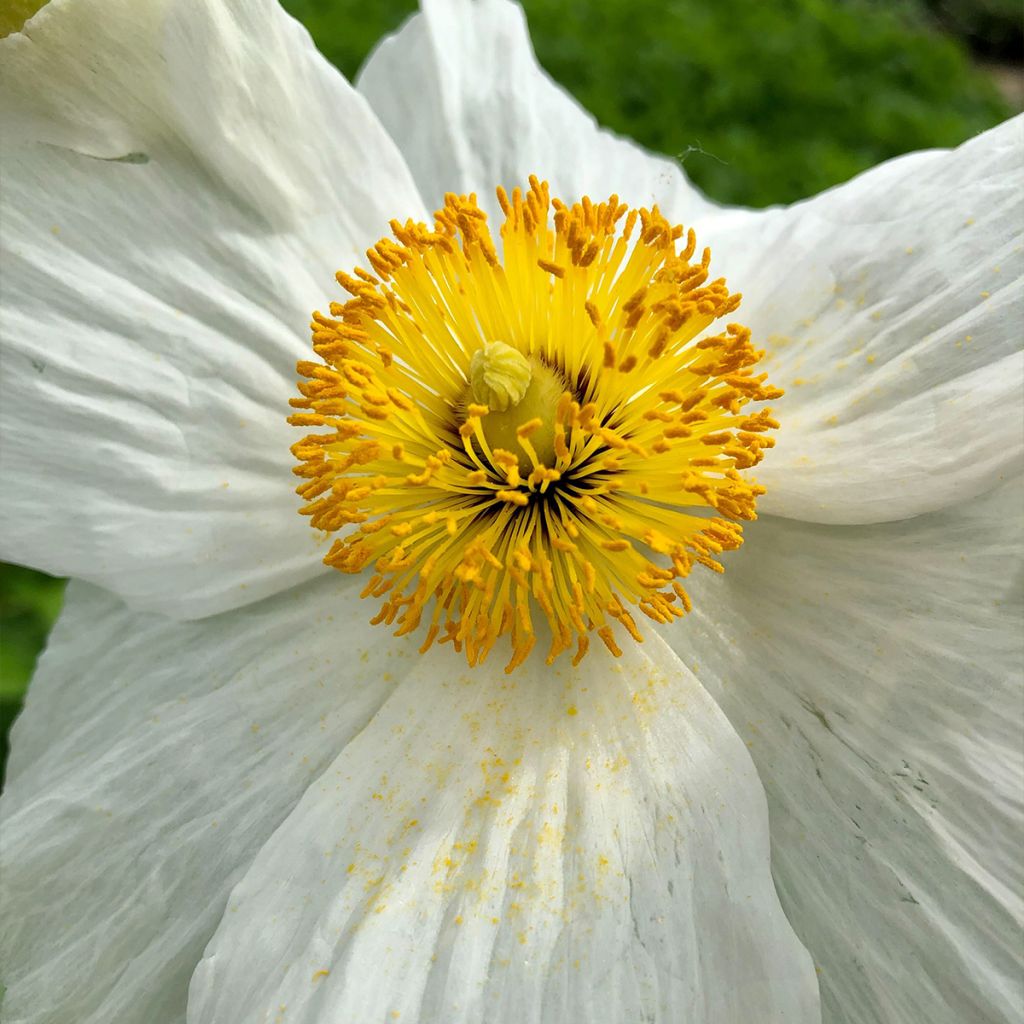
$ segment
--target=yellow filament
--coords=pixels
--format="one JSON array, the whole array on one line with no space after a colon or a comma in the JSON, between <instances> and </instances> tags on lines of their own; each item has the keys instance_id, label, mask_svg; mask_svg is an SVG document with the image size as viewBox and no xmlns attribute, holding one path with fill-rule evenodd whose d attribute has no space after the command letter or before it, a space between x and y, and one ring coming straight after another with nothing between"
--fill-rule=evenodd
<instances>
[{"instance_id":1,"label":"yellow filament","mask_svg":"<svg viewBox=\"0 0 1024 1024\"><path fill-rule=\"evenodd\" d=\"M475 196L448 195L433 225L392 222L393 239L383 239L366 253L371 269L337 276L351 298L313 315L313 348L320 361L302 361L293 425L318 429L294 445L304 513L320 531L343 531L324 560L343 572L369 574L362 595L383 601L375 621L393 626L398 636L425 629L424 647L449 641L476 665L502 636L510 638L509 672L525 659L535 643L535 618L539 612L550 628L549 661L575 645L574 663L586 654L592 632L617 655L622 632L641 641L634 611L662 623L686 614L691 602L680 582L697 563L722 572L717 556L741 545L741 520L753 519L761 487L743 475L774 442L765 433L778 426L769 409L747 407L782 395L752 370L761 356L740 324L710 329L740 305L721 278L709 281L710 252L695 258L696 238L652 209L629 210L614 196L598 205L586 198L571 207L549 196L547 184L531 178L529 191L497 192L504 215L501 259Z\"/></svg>"}]
</instances>

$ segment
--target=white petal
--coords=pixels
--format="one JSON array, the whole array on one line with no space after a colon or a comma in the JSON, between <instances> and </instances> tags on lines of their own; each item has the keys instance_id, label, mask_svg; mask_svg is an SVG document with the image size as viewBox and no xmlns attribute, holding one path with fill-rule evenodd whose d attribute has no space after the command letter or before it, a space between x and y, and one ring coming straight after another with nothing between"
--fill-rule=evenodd
<instances>
[{"instance_id":1,"label":"white petal","mask_svg":"<svg viewBox=\"0 0 1024 1024\"><path fill-rule=\"evenodd\" d=\"M722 578L693 582L694 614L671 630L670 639L747 741L769 795L773 871L787 914L818 964L828 1024L945 1024L1017 1022L1024 999L1019 957L1022 904L1022 677L1024 666L1021 630L1024 489L1019 481L993 495L945 512L898 524L839 528L766 520L756 523Z\"/></svg>"},{"instance_id":2,"label":"white petal","mask_svg":"<svg viewBox=\"0 0 1024 1024\"><path fill-rule=\"evenodd\" d=\"M1024 466L1024 360L1020 352L1024 320L1024 119L1019 117L951 151L920 153L894 160L813 199L784 210L722 212L696 224L699 238L713 248L715 266L745 297L737 316L770 352L771 382L788 389L776 407L782 424L777 446L756 472L768 489L763 510L809 521L856 523L891 520L935 510L993 488L1001 477Z\"/></svg>"},{"instance_id":3,"label":"white petal","mask_svg":"<svg viewBox=\"0 0 1024 1024\"><path fill-rule=\"evenodd\" d=\"M333 274L385 232L389 216L424 215L417 192L399 154L363 100L317 53L304 30L269 0L193 3L180 0L80 0L50 4L19 33L0 41L0 122L3 126L3 370L0 406L5 484L0 505L0 557L103 584L140 607L193 617L255 600L320 570L313 534L297 517L289 448L302 434L285 424L297 360L308 352L308 315L337 295Z\"/></svg>"},{"instance_id":4,"label":"white petal","mask_svg":"<svg viewBox=\"0 0 1024 1024\"><path fill-rule=\"evenodd\" d=\"M190 1024L269 1019L283 1006L292 1024L339 1020L508 1024L579 1022L796 1022L818 1020L815 974L777 905L768 870L766 810L748 754L711 699L656 637L642 651L633 645L617 663L602 651L589 656L579 671L535 657L512 676L468 670L446 649L423 657L372 722L319 778L234 891L224 920L192 982L189 1009Z\"/></svg>"},{"instance_id":5,"label":"white petal","mask_svg":"<svg viewBox=\"0 0 1024 1024\"><path fill-rule=\"evenodd\" d=\"M184 1019L188 980L224 910L229 891L267 838L348 740L367 722L393 687L388 672L402 670L401 645L365 645L365 610L355 589L333 574L308 586L200 623L184 623L130 611L112 595L73 581L65 607L29 692L27 708L14 727L10 778L0 805L0 879L4 916L0 947L5 986L4 1019L22 1024L174 1024Z\"/></svg>"},{"instance_id":6,"label":"white petal","mask_svg":"<svg viewBox=\"0 0 1024 1024\"><path fill-rule=\"evenodd\" d=\"M524 185L531 173L549 181L554 195L573 201L586 193L602 199L615 192L632 205L661 204L689 220L712 208L673 160L651 154L631 142L599 128L593 118L540 68L532 49L522 9L506 0L424 0L422 13L410 19L397 34L386 38L370 56L356 83L402 150L426 201L440 206L445 192L477 192L482 205L495 214L494 187Z\"/></svg>"}]
</instances>

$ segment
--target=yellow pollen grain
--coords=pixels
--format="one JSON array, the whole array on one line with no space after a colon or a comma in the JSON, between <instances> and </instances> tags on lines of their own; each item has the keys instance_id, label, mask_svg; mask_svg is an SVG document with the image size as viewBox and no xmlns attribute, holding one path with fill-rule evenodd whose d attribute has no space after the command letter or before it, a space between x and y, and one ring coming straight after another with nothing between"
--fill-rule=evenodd
<instances>
[{"instance_id":1,"label":"yellow pollen grain","mask_svg":"<svg viewBox=\"0 0 1024 1024\"><path fill-rule=\"evenodd\" d=\"M741 299L710 271L710 251L698 252L696 234L666 220L657 208L629 210L616 196L567 204L551 197L546 184L532 177L528 189L498 190L500 246L474 196L447 195L432 224L392 221L393 235L367 250L368 267L336 274L347 298L311 315L313 359L301 360L290 422L304 431L293 447L302 515L333 541L323 561L342 572L367 575L362 594L381 603L372 621L403 635L420 633L422 650L446 642L476 666L502 641L508 646L507 672L524 662L536 644L538 617L548 622L548 662L568 652L576 665L596 637L615 656L627 638L639 643L643 617L662 624L686 614L692 605L680 583L696 564L720 572L718 557L742 544L741 522L753 519L761 487L746 475L765 456L778 423L762 404L782 395L756 368L763 355L746 328L731 319Z\"/></svg>"}]
</instances>

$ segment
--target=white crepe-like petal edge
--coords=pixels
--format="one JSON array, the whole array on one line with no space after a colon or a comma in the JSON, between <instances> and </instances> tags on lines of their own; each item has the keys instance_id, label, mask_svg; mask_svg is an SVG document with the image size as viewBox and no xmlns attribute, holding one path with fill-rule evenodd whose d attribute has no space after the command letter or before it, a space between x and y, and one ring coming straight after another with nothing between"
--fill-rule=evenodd
<instances>
[{"instance_id":1,"label":"white crepe-like petal edge","mask_svg":"<svg viewBox=\"0 0 1024 1024\"><path fill-rule=\"evenodd\" d=\"M569 200L586 193L602 199L613 193L633 205L660 204L690 221L713 207L687 179L677 161L649 153L636 144L599 127L592 116L546 74L535 58L522 8L508 0L423 0L422 11L374 49L357 78L357 89L365 95L403 153L427 202L439 207L446 192L477 192L479 201L492 217L497 214L495 186L526 186L530 173L550 181L552 194Z\"/></svg>"},{"instance_id":2,"label":"white crepe-like petal edge","mask_svg":"<svg viewBox=\"0 0 1024 1024\"><path fill-rule=\"evenodd\" d=\"M342 294L332 276L387 230L387 219L425 213L402 158L364 101L316 51L304 29L270 0L188 3L178 0L52 0L26 27L0 42L0 123L3 127L3 352L0 411L4 484L0 506L0 556L54 573L84 578L113 590L136 606L191 618L247 603L322 571L316 538L298 517L289 446L302 435L286 424L297 359L307 355L309 314Z\"/></svg>"},{"instance_id":3,"label":"white crepe-like petal edge","mask_svg":"<svg viewBox=\"0 0 1024 1024\"><path fill-rule=\"evenodd\" d=\"M7 788L0 802L0 889L4 911L0 937L4 1020L12 1024L177 1024L184 1020L189 979L226 906L229 892L265 841L349 739L369 720L410 664L416 646L367 635L359 591L334 573L307 586L227 614L187 623L129 610L111 594L72 581L65 607L29 690L27 707L14 726Z\"/></svg>"},{"instance_id":4,"label":"white crepe-like petal edge","mask_svg":"<svg viewBox=\"0 0 1024 1024\"><path fill-rule=\"evenodd\" d=\"M724 578L692 580L693 614L664 634L717 700L749 747L769 796L773 872L788 916L819 966L825 1024L961 1024L965 1021L1017 1024L1024 996L1020 959L1024 880L1020 851L1024 842L1024 641L1020 627L1024 610L1024 482L1019 479L962 506L903 523L841 528L764 519L750 530L745 547L731 559Z\"/></svg>"},{"instance_id":5,"label":"white crepe-like petal edge","mask_svg":"<svg viewBox=\"0 0 1024 1024\"><path fill-rule=\"evenodd\" d=\"M893 160L817 197L787 209L721 212L697 222L698 237L712 246L716 266L745 297L736 317L749 326L770 355L764 365L773 383L787 390L775 409L782 423L777 446L756 473L768 489L762 510L808 521L854 523L894 520L940 509L988 490L1024 465L1024 244L1024 117L1018 117L952 150L918 153Z\"/></svg>"},{"instance_id":6,"label":"white crepe-like petal edge","mask_svg":"<svg viewBox=\"0 0 1024 1024\"><path fill-rule=\"evenodd\" d=\"M768 870L765 807L747 752L700 686L659 639L614 660L602 648L575 669L561 661L550 667L537 655L508 678L497 669L469 671L448 649L435 650L420 660L369 726L317 780L241 881L191 986L189 1024L268 1019L283 1005L294 1024L357 1019L456 1024L559 1024L563 1021L625 1022L817 1021L819 1017L814 971L778 909Z\"/></svg>"}]
</instances>

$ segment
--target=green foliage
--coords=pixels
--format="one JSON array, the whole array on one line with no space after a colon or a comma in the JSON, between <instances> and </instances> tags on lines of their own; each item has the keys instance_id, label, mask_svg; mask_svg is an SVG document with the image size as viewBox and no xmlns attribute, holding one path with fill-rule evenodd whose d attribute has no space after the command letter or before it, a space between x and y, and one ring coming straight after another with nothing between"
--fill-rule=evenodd
<instances>
[{"instance_id":1,"label":"green foliage","mask_svg":"<svg viewBox=\"0 0 1024 1024\"><path fill-rule=\"evenodd\" d=\"M943 26L957 35L970 40L972 48L991 57L1019 62L1024 54L1024 6L1020 0L925 0L926 5Z\"/></svg>"},{"instance_id":2,"label":"green foliage","mask_svg":"<svg viewBox=\"0 0 1024 1024\"><path fill-rule=\"evenodd\" d=\"M714 5L698 0L525 0L533 41L543 66L605 124L658 151L679 157L696 183L719 201L757 206L797 200L840 182L881 161L914 149L955 145L1012 114L990 81L971 67L962 44L938 32L919 3L880 4L875 0L728 0ZM398 26L414 4L395 0L368 5L350 0L286 0L285 6L306 22L323 53L352 78L366 48L379 34Z\"/></svg>"},{"instance_id":3,"label":"green foliage","mask_svg":"<svg viewBox=\"0 0 1024 1024\"><path fill-rule=\"evenodd\" d=\"M755 205L795 200L835 184L887 158L913 149L955 145L1011 115L990 82L970 65L963 46L934 30L920 0L885 3L873 0L727 0L525 0L534 43L543 66L605 124L655 150L678 156L693 179L718 201ZM0 736L4 735L60 602L63 583L15 567L0 565ZM415 7L411 0L285 0L285 6L307 25L321 50L351 79L380 35L394 30ZM934 6L958 12L979 7L973 0L927 0ZM993 12L1015 4L1017 0L985 0Z\"/></svg>"},{"instance_id":4,"label":"green foliage","mask_svg":"<svg viewBox=\"0 0 1024 1024\"><path fill-rule=\"evenodd\" d=\"M369 52L381 37L397 29L402 22L418 8L415 0L289 0L282 0L282 6L306 26L320 50L349 80L353 79Z\"/></svg>"},{"instance_id":5,"label":"green foliage","mask_svg":"<svg viewBox=\"0 0 1024 1024\"><path fill-rule=\"evenodd\" d=\"M856 0L840 4L824 0L736 0L714 5L692 0L676 0L660 5L541 0L529 4L538 52L553 75L565 82L603 122L664 153L685 155L685 167L695 182L720 201L756 205L792 201L834 185L885 159L913 149L955 145L1009 115L991 84L972 70L959 46L892 10Z\"/></svg>"},{"instance_id":6,"label":"green foliage","mask_svg":"<svg viewBox=\"0 0 1024 1024\"><path fill-rule=\"evenodd\" d=\"M28 19L32 17L44 4L47 0L5 0L5 4L0 10L0 38L20 30Z\"/></svg>"},{"instance_id":7,"label":"green foliage","mask_svg":"<svg viewBox=\"0 0 1024 1024\"><path fill-rule=\"evenodd\" d=\"M0 564L0 779L6 758L6 739L9 728L20 707L24 690L38 654L61 607L65 582L18 566Z\"/></svg>"}]
</instances>

